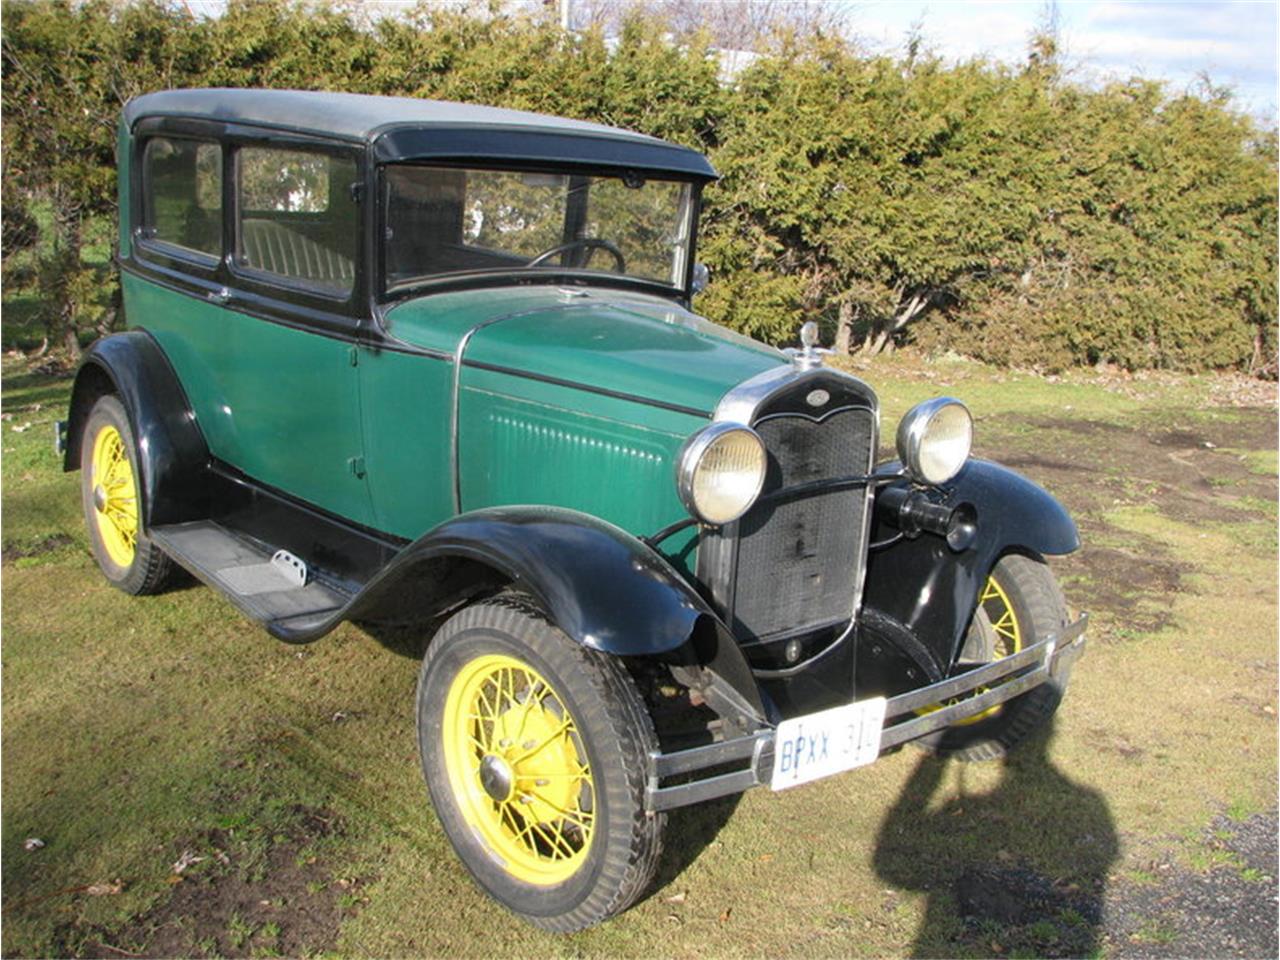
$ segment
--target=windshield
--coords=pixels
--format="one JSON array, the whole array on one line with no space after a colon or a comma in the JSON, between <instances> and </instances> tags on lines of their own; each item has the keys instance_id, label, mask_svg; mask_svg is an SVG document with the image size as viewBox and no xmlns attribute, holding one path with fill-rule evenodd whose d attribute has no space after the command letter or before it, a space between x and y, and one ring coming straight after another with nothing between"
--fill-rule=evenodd
<instances>
[{"instance_id":1,"label":"windshield","mask_svg":"<svg viewBox=\"0 0 1280 960\"><path fill-rule=\"evenodd\" d=\"M644 178L631 174L618 177L392 164L385 169L383 197L386 285L389 290L441 275L487 271L533 270L578 271L622 275L681 288L684 284L692 218L692 188L688 182Z\"/></svg>"}]
</instances>

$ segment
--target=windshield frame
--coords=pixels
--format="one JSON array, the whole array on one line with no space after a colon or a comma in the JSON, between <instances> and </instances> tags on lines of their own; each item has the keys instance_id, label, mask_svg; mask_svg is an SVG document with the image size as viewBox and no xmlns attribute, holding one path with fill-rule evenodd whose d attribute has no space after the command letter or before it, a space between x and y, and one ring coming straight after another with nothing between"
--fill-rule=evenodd
<instances>
[{"instance_id":1,"label":"windshield frame","mask_svg":"<svg viewBox=\"0 0 1280 960\"><path fill-rule=\"evenodd\" d=\"M678 171L633 170L626 167L557 163L520 163L504 159L469 158L465 159L436 157L413 161L396 161L377 164L373 184L373 247L374 287L376 303L386 304L425 294L465 288L519 284L591 285L636 290L679 299L686 307L689 303L696 252L704 180ZM622 179L628 176L639 176L643 179L677 183L689 187L686 220L687 239L682 278L679 284L602 270L562 267L503 267L455 271L416 278L389 285L387 274L387 213L385 200L388 169L400 166L423 166L514 173L530 173Z\"/></svg>"}]
</instances>

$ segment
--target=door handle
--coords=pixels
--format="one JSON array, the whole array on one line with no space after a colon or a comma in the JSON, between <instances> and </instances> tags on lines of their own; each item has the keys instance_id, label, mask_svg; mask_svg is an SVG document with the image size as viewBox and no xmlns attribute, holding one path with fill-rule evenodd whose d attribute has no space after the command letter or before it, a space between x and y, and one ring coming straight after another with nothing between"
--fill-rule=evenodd
<instances>
[{"instance_id":1,"label":"door handle","mask_svg":"<svg viewBox=\"0 0 1280 960\"><path fill-rule=\"evenodd\" d=\"M215 291L212 291L207 294L207 298L211 301L218 304L227 304L231 299L232 295L230 289L224 286Z\"/></svg>"}]
</instances>

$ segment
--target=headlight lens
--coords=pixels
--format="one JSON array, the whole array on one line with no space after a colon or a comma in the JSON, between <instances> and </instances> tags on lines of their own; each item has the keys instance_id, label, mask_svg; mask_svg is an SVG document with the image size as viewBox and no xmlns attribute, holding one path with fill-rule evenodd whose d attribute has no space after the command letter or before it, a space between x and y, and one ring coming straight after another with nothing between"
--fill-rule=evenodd
<instances>
[{"instance_id":1,"label":"headlight lens","mask_svg":"<svg viewBox=\"0 0 1280 960\"><path fill-rule=\"evenodd\" d=\"M963 403L952 398L938 397L918 404L906 414L899 425L897 436L897 452L912 479L929 484L941 484L952 478L961 470L970 454L973 430L972 417Z\"/></svg>"},{"instance_id":2,"label":"headlight lens","mask_svg":"<svg viewBox=\"0 0 1280 960\"><path fill-rule=\"evenodd\" d=\"M681 499L692 515L709 524L722 525L737 519L749 509L759 495L765 478L766 456L762 441L754 431L740 424L714 423L688 438L681 452L678 471L678 486Z\"/></svg>"}]
</instances>

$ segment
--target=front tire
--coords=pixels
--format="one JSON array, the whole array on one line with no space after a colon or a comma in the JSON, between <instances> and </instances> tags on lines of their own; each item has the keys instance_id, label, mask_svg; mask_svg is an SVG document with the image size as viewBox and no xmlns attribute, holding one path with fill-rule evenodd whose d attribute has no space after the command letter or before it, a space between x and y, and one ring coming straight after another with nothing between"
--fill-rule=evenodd
<instances>
[{"instance_id":1,"label":"front tire","mask_svg":"<svg viewBox=\"0 0 1280 960\"><path fill-rule=\"evenodd\" d=\"M978 664L1009 655L1046 638L1051 633L1059 633L1068 622L1067 607L1058 583L1042 557L1007 553L993 567L980 597L961 657L962 662ZM1064 674L979 715L914 742L923 750L965 761L996 760L1029 736L1055 713L1064 693L1068 677Z\"/></svg>"},{"instance_id":2,"label":"front tire","mask_svg":"<svg viewBox=\"0 0 1280 960\"><path fill-rule=\"evenodd\" d=\"M114 395L104 395L94 403L86 423L81 444L81 474L82 504L93 554L104 576L116 588L135 596L160 592L170 581L173 569L172 562L146 534L142 522L142 496L135 444L128 418L123 406Z\"/></svg>"},{"instance_id":3,"label":"front tire","mask_svg":"<svg viewBox=\"0 0 1280 960\"><path fill-rule=\"evenodd\" d=\"M417 730L422 766L435 810L454 849L482 888L505 906L541 928L564 933L589 926L625 910L650 884L660 856L665 816L644 811L645 769L656 740L646 708L623 664L615 658L581 647L549 622L523 597L505 595L467 607L447 621L430 644L422 666L417 691Z\"/></svg>"}]
</instances>

